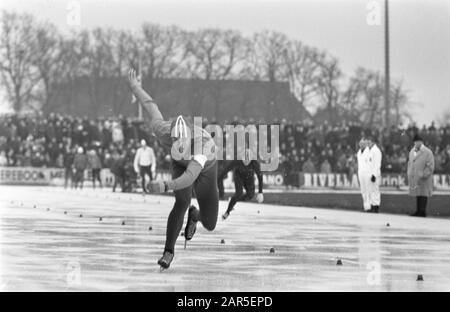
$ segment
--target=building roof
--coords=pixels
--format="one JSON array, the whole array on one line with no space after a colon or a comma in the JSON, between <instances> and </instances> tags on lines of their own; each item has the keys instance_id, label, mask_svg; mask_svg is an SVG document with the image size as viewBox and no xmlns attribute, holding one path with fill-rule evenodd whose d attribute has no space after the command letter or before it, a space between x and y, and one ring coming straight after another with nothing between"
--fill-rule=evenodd
<instances>
[{"instance_id":1,"label":"building roof","mask_svg":"<svg viewBox=\"0 0 450 312\"><path fill-rule=\"evenodd\" d=\"M189 79L144 79L143 86L158 104L164 116L171 117L181 114L195 116L201 116L220 121L231 120L236 116L240 119L248 119L270 121L283 118L293 121L300 121L311 118L310 114L295 98L291 93L287 82L252 81L236 80L211 80ZM43 109L45 113L53 112L66 113L78 116L86 116L93 117L122 115L127 116L137 116L137 106L131 104L132 95L124 79L102 79L98 84L98 89L90 88L89 78L78 78L73 84L65 84L59 88L60 92L53 98L49 106Z\"/></svg>"}]
</instances>

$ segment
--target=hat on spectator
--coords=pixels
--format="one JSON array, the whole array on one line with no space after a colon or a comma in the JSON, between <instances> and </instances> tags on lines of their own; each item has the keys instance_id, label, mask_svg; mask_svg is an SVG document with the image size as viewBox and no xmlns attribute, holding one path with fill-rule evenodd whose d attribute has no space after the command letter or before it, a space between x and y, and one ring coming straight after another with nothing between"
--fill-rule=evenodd
<instances>
[{"instance_id":1,"label":"hat on spectator","mask_svg":"<svg viewBox=\"0 0 450 312\"><path fill-rule=\"evenodd\" d=\"M422 141L423 141L422 137L418 134L415 134L413 138L413 142Z\"/></svg>"}]
</instances>

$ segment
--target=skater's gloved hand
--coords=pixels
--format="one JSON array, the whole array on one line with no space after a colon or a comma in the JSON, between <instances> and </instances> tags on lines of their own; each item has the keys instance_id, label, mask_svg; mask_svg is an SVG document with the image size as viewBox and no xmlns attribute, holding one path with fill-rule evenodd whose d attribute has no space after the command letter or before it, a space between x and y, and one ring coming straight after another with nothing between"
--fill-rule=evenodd
<instances>
[{"instance_id":1,"label":"skater's gloved hand","mask_svg":"<svg viewBox=\"0 0 450 312\"><path fill-rule=\"evenodd\" d=\"M371 177L371 182L376 182L376 178L373 174Z\"/></svg>"},{"instance_id":2,"label":"skater's gloved hand","mask_svg":"<svg viewBox=\"0 0 450 312\"><path fill-rule=\"evenodd\" d=\"M264 200L264 198L263 193L258 193L256 197L258 203L262 203Z\"/></svg>"},{"instance_id":3,"label":"skater's gloved hand","mask_svg":"<svg viewBox=\"0 0 450 312\"><path fill-rule=\"evenodd\" d=\"M149 182L148 187L150 193L163 193L168 191L168 188L166 182L162 181L155 181L157 180Z\"/></svg>"},{"instance_id":4,"label":"skater's gloved hand","mask_svg":"<svg viewBox=\"0 0 450 312\"><path fill-rule=\"evenodd\" d=\"M140 77L137 76L136 72L137 71L132 68L131 67L128 73L128 81L131 87L140 86Z\"/></svg>"}]
</instances>

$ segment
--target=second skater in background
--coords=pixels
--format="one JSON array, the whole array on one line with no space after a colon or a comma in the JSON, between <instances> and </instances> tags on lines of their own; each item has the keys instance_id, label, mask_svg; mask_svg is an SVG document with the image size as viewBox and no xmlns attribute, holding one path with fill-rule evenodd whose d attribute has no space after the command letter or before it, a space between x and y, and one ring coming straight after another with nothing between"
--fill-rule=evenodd
<instances>
[{"instance_id":1,"label":"second skater in background","mask_svg":"<svg viewBox=\"0 0 450 312\"><path fill-rule=\"evenodd\" d=\"M251 159L251 152L246 151L244 160L234 160L225 165L225 166L218 176L219 179L223 179L229 171L233 170L234 175L235 193L230 199L227 211L222 216L223 220L226 220L229 216L235 205L239 201L247 201L252 199L255 195L255 182L254 175L257 174L259 190L257 196L257 202L262 203L264 199L263 194L263 179L259 162ZM245 188L246 194L242 193Z\"/></svg>"}]
</instances>

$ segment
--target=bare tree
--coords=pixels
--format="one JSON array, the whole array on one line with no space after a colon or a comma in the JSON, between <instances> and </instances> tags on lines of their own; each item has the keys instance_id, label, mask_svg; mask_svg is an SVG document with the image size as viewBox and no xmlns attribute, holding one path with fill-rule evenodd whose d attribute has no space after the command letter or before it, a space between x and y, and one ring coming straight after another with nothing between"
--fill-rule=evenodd
<instances>
[{"instance_id":1,"label":"bare tree","mask_svg":"<svg viewBox=\"0 0 450 312\"><path fill-rule=\"evenodd\" d=\"M69 111L70 112L72 108L74 96L79 79L81 77L90 75L87 67L88 59L87 51L88 51L88 43L86 33L73 31L67 36L62 39L59 43L61 62L61 67L59 67L58 74L60 78L53 87L59 89L54 93L59 95L59 91L63 96L63 100L57 103L50 101L53 105L59 105L63 102ZM52 109L50 105L46 107L47 111Z\"/></svg>"},{"instance_id":2,"label":"bare tree","mask_svg":"<svg viewBox=\"0 0 450 312\"><path fill-rule=\"evenodd\" d=\"M273 31L264 31L254 35L252 39L252 49L249 55L248 62L245 70L251 75L254 80L268 80L272 82L288 79L285 75L286 71L284 68L285 63L283 57L284 52L288 44L288 40L287 36L281 33Z\"/></svg>"},{"instance_id":3,"label":"bare tree","mask_svg":"<svg viewBox=\"0 0 450 312\"><path fill-rule=\"evenodd\" d=\"M186 47L187 58L185 62L185 66L191 77L207 80L224 80L234 75L233 71L245 58L247 52L244 39L239 32L229 30L225 31L214 29L205 29L195 32L188 33Z\"/></svg>"},{"instance_id":4,"label":"bare tree","mask_svg":"<svg viewBox=\"0 0 450 312\"><path fill-rule=\"evenodd\" d=\"M166 27L155 24L148 23L144 23L136 34L127 33L122 34L119 47L127 54L123 59L127 60L128 65L138 69L142 79L150 89L153 89L155 79L181 77L186 74L181 68L181 64L186 57L185 46L185 36L183 31L176 26Z\"/></svg>"},{"instance_id":5,"label":"bare tree","mask_svg":"<svg viewBox=\"0 0 450 312\"><path fill-rule=\"evenodd\" d=\"M190 78L200 79L208 81L213 80L223 80L231 78L239 77L239 71L243 67L248 51L248 43L239 32L230 30L226 31L215 29L203 29L195 32L186 33L186 58L183 67ZM222 86L224 85L214 82L204 84L202 88L194 91L195 98L192 103L194 111L198 110L202 101L206 96L207 92L214 100L215 115L218 119L221 113L220 109L220 105L222 101Z\"/></svg>"},{"instance_id":6,"label":"bare tree","mask_svg":"<svg viewBox=\"0 0 450 312\"><path fill-rule=\"evenodd\" d=\"M146 23L142 25L141 30L135 41L133 52L133 58L132 62L137 64L141 60L142 72L143 76L150 79L161 78L166 78L175 76L179 68L180 64L185 58L184 43L185 43L184 34L182 30L175 26L169 27L165 27L154 24Z\"/></svg>"},{"instance_id":7,"label":"bare tree","mask_svg":"<svg viewBox=\"0 0 450 312\"><path fill-rule=\"evenodd\" d=\"M37 68L42 86L39 91L41 95L41 109L47 109L55 95L61 90L61 82L65 81L66 76L73 68L67 68L73 63L69 61L69 54L73 53L71 50L71 46L69 50L63 38L54 25L47 23L41 23L36 29L36 34L37 54L33 61L34 66Z\"/></svg>"},{"instance_id":8,"label":"bare tree","mask_svg":"<svg viewBox=\"0 0 450 312\"><path fill-rule=\"evenodd\" d=\"M358 113L360 117L360 121L364 123L368 127L372 127L376 124L381 126L382 122L382 115L384 110L384 106L380 104L383 102L383 78L379 73L362 68L358 68L355 73L355 74L350 80L347 92L353 92L350 107Z\"/></svg>"},{"instance_id":9,"label":"bare tree","mask_svg":"<svg viewBox=\"0 0 450 312\"><path fill-rule=\"evenodd\" d=\"M317 50L307 46L298 41L290 41L284 51L283 55L285 64L284 68L286 71L285 75L289 80L291 91L295 96L301 106L306 107L311 99L313 99L316 95L321 69L318 62L319 54Z\"/></svg>"},{"instance_id":10,"label":"bare tree","mask_svg":"<svg viewBox=\"0 0 450 312\"><path fill-rule=\"evenodd\" d=\"M340 105L345 111L345 118L350 119L357 118L369 127L377 126L381 127L386 125L384 117L385 111L385 107L383 104L384 77L379 73L362 68L358 68L355 73L350 79L349 83L341 98ZM390 100L395 113L394 119L396 126L401 124L407 120L411 120L411 115L409 110L412 104L406 91L404 90L402 81L390 85Z\"/></svg>"},{"instance_id":11,"label":"bare tree","mask_svg":"<svg viewBox=\"0 0 450 312\"><path fill-rule=\"evenodd\" d=\"M111 30L111 39L108 43L111 49L111 57L112 57L110 78L109 76L108 92L112 95L111 104L111 111L116 114L122 111L123 105L129 104L130 99L128 98L129 94L126 83L124 78L129 67L130 66L129 57L134 55L133 53L137 44L137 38L132 33L125 31L121 31Z\"/></svg>"},{"instance_id":12,"label":"bare tree","mask_svg":"<svg viewBox=\"0 0 450 312\"><path fill-rule=\"evenodd\" d=\"M33 65L37 50L35 31L36 23L33 17L27 14L20 15L15 13L10 13L2 11L0 25L1 29L0 34L0 70L2 85L5 87L8 98L12 104L14 111L19 112L24 108L32 105L35 94L35 89L40 81L39 73Z\"/></svg>"},{"instance_id":13,"label":"bare tree","mask_svg":"<svg viewBox=\"0 0 450 312\"><path fill-rule=\"evenodd\" d=\"M214 82L230 79L269 80L266 108L267 118L271 118L273 109L277 108L276 101L277 82L284 81L290 82L291 91L303 107L319 105L326 111L331 124L341 118L363 121L367 126L383 125L384 108L382 99L384 78L377 72L359 68L350 79L345 89L341 88L342 73L337 59L326 53L305 45L297 40L289 40L286 35L275 31L262 31L248 38L233 30L205 29L192 32L184 31L177 27L168 27L147 23L143 24L138 33L101 28L76 32L63 36L53 24L36 22L32 16L25 14L21 15L3 11L0 23L0 76L2 84L14 109L19 111L26 107L34 107L35 101L40 101L44 110L51 110L50 103L55 104L56 95L61 92L70 102L82 76L88 80L88 92L92 106L97 115L107 93L112 107L111 111L116 114L121 110L121 105L129 101L123 78L127 67L140 65L143 76L152 87L153 78L191 78L207 81L199 84L194 83L189 99L192 112L201 110L205 97L213 99L216 118L219 118L223 84ZM390 98L397 125L410 116L409 109L411 103L402 83L391 85ZM245 98L241 106L245 108L247 100Z\"/></svg>"},{"instance_id":14,"label":"bare tree","mask_svg":"<svg viewBox=\"0 0 450 312\"><path fill-rule=\"evenodd\" d=\"M359 113L357 108L360 95L360 86L352 79L345 90L341 91L340 102L339 100L339 105L341 109L341 114L342 115L338 116L344 120L351 121L360 121L361 114Z\"/></svg>"},{"instance_id":15,"label":"bare tree","mask_svg":"<svg viewBox=\"0 0 450 312\"><path fill-rule=\"evenodd\" d=\"M114 58L113 54L114 44L114 37L115 33L113 29L95 28L90 32L85 30L80 33L81 39L84 44L83 47L86 57L85 62L83 62L88 75L87 74L90 101L95 113L98 114L100 108L101 98L101 92L102 84L110 77L114 74Z\"/></svg>"},{"instance_id":16,"label":"bare tree","mask_svg":"<svg viewBox=\"0 0 450 312\"><path fill-rule=\"evenodd\" d=\"M267 89L267 100L263 109L266 113L266 119L268 120L272 117L274 112L277 108L276 100L277 82L282 81L288 81L288 77L286 76L285 61L283 56L289 41L286 35L275 31L263 31L254 35L251 41L251 48L249 53L244 71L249 78L253 80L265 80L270 82L270 83Z\"/></svg>"},{"instance_id":17,"label":"bare tree","mask_svg":"<svg viewBox=\"0 0 450 312\"><path fill-rule=\"evenodd\" d=\"M317 61L316 61L319 66L320 73L317 80L317 92L329 115L329 120L331 124L334 124L336 120L336 116L335 112L339 101L340 94L339 83L342 76L342 72L339 66L338 60L323 53L317 57Z\"/></svg>"},{"instance_id":18,"label":"bare tree","mask_svg":"<svg viewBox=\"0 0 450 312\"><path fill-rule=\"evenodd\" d=\"M404 120L411 120L412 118L409 110L411 103L408 95L403 88L403 82L401 81L390 86L390 90L391 104L394 109L395 114L394 119L394 125L398 125L402 124Z\"/></svg>"}]
</instances>

